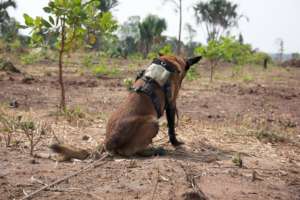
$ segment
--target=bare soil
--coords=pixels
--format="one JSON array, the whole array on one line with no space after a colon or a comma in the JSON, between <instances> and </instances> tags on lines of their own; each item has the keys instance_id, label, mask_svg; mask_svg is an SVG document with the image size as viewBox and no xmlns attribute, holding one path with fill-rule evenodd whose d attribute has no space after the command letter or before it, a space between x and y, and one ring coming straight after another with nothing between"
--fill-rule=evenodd
<instances>
[{"instance_id":1,"label":"bare soil","mask_svg":"<svg viewBox=\"0 0 300 200\"><path fill-rule=\"evenodd\" d=\"M125 158L115 157L99 167L83 173L36 195L33 199L57 199L61 200L78 199L203 199L232 199L241 200L251 199L263 200L267 199L300 200L300 68L281 68L273 67L265 71L253 66L246 66L244 72L237 78L231 78L231 67L219 67L214 83L209 84L207 66L198 65L200 77L193 81L184 81L178 102L180 117L177 129L178 138L186 144L175 150L168 142L165 119L161 119L161 129L153 143L153 147L163 147L167 152L166 156L145 158L137 157ZM82 115L58 116L59 89L55 63L43 63L25 66L17 65L26 76L31 75L33 80L24 80L24 75L0 73L0 98L2 114L17 116L21 115L39 121L46 121L51 127L54 133L47 133L36 149L35 154L49 154L48 145L52 143L56 137L61 141L79 147L93 149L104 140L105 125L111 111L115 109L126 96L128 92L123 84L123 78L134 77L138 68L128 67L130 61L114 60L121 68L121 73L112 77L108 76L97 78L88 72L80 73L75 66L66 68L65 79L68 105ZM0 128L0 199L19 199L41 187L87 166L91 160L58 163L50 159L29 156L28 142L20 132L13 134L13 145L6 147L4 140L5 131ZM9 108L9 103L14 100L18 102L19 108ZM244 79L245 74L253 76L253 80ZM236 166L235 161L242 162L242 166ZM144 66L145 62L140 62L137 66Z\"/></svg>"}]
</instances>

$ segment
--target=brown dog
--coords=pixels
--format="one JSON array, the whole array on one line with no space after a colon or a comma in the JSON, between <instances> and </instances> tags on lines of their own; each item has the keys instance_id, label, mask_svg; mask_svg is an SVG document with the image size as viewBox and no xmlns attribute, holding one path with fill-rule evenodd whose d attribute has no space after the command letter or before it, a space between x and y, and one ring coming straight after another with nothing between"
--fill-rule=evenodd
<instances>
[{"instance_id":1,"label":"brown dog","mask_svg":"<svg viewBox=\"0 0 300 200\"><path fill-rule=\"evenodd\" d=\"M184 59L180 57L170 56L160 56L159 58L154 60L150 66L142 73L138 77L133 86L133 90L127 98L111 116L109 119L106 130L106 137L104 143L104 149L110 153L128 156L138 153L146 149L148 145L152 143L152 139L158 134L159 128L158 120L166 109L166 113L168 124L168 133L170 142L174 147L183 144L176 139L175 128L176 101L181 84L187 72L192 65L198 62L201 58L200 56L188 59ZM65 154L68 152L76 152L76 158L82 159L80 152L84 155L87 155L85 150L70 151L70 148L63 145L59 145L55 144L50 147L57 153ZM74 158L74 155L64 155L68 158Z\"/></svg>"}]
</instances>

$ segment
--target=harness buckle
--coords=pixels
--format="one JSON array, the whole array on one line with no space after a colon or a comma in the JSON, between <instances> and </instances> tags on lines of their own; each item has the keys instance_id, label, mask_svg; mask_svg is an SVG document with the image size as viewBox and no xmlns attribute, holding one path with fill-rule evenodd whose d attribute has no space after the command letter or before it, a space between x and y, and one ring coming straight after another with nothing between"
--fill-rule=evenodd
<instances>
[{"instance_id":1,"label":"harness buckle","mask_svg":"<svg viewBox=\"0 0 300 200\"><path fill-rule=\"evenodd\" d=\"M160 64L162 65L160 66L166 67L167 65L168 64L163 61L162 60Z\"/></svg>"}]
</instances>

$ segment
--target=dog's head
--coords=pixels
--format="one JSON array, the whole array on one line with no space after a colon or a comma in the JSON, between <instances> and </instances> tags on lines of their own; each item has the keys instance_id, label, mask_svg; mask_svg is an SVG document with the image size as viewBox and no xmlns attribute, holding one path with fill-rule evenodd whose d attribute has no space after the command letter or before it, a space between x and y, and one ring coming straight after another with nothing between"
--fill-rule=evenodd
<instances>
[{"instance_id":1,"label":"dog's head","mask_svg":"<svg viewBox=\"0 0 300 200\"><path fill-rule=\"evenodd\" d=\"M182 81L186 75L191 66L197 63L201 60L202 57L200 56L195 57L186 59L181 57L175 56L164 55L160 55L159 59L164 62L175 70L172 70L177 72L171 74L170 79L172 94L172 100L174 101L177 97L179 90L181 86Z\"/></svg>"}]
</instances>

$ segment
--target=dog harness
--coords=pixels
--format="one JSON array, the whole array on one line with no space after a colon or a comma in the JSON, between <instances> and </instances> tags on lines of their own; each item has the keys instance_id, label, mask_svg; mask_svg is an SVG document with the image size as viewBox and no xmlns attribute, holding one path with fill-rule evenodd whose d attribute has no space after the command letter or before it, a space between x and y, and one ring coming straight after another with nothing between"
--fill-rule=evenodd
<instances>
[{"instance_id":1,"label":"dog harness","mask_svg":"<svg viewBox=\"0 0 300 200\"><path fill-rule=\"evenodd\" d=\"M138 73L136 80L142 79L145 83L144 85L136 88L131 88L131 90L138 93L142 93L147 95L151 100L157 113L157 117L160 118L163 114L161 111L161 106L159 98L155 91L155 88L160 88L163 92L165 95L166 105L170 104L169 103L169 99L171 98L171 86L169 80L170 74L175 72L179 72L165 62L161 61L160 59L156 58L146 70L142 70L142 71Z\"/></svg>"}]
</instances>

